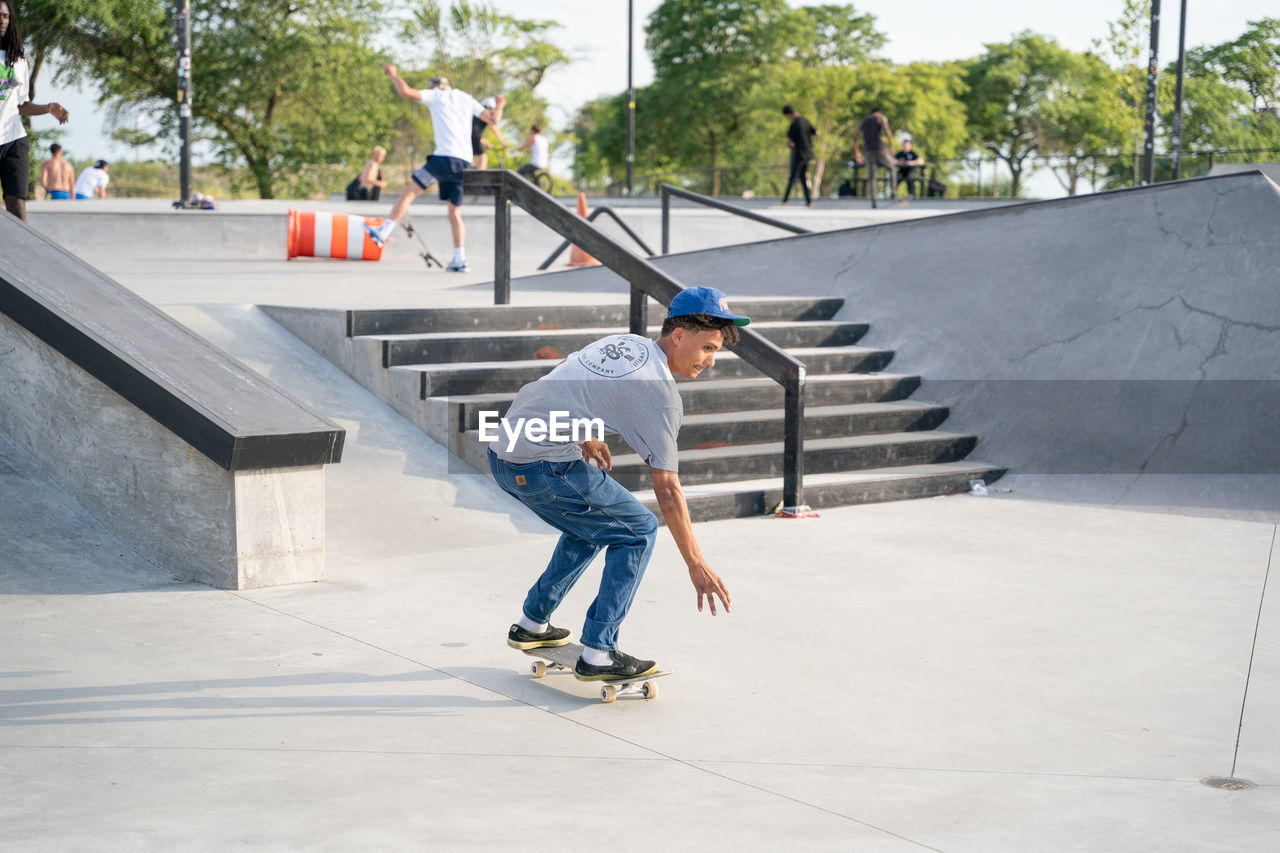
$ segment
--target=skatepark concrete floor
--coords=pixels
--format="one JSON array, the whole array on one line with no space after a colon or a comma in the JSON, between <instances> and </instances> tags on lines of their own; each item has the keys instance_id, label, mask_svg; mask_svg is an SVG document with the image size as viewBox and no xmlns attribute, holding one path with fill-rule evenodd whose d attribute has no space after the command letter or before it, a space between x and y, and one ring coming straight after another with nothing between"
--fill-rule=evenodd
<instances>
[{"instance_id":1,"label":"skatepark concrete floor","mask_svg":"<svg viewBox=\"0 0 1280 853\"><path fill-rule=\"evenodd\" d=\"M186 262L112 260L103 269L348 430L342 462L327 469L327 582L235 593L177 581L127 550L3 437L0 444L0 792L0 850L14 851L123 850L648 850L1267 850L1280 834L1280 605L1267 580L1279 550L1276 524L1034 501L1007 492L835 509L806 520L755 518L698 524L698 542L733 594L732 613L698 613L680 554L664 531L623 632L623 648L674 670L654 702L626 696L609 706L567 674L532 680L528 658L505 646L505 632L556 539L537 519L249 304L396 304L413 285L416 305L469 304L469 283L414 271L387 285L368 265L313 265L323 276L243 260L229 283ZM555 622L577 632L600 570L596 564L563 607ZM519 296L557 305L582 295L536 291ZM1248 780L1252 788L1209 787L1211 776Z\"/></svg>"}]
</instances>

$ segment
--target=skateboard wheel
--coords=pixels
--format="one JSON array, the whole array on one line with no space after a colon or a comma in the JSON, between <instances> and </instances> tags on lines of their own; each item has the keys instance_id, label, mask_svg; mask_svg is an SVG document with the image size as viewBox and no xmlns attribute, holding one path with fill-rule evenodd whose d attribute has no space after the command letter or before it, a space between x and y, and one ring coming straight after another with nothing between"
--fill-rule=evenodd
<instances>
[{"instance_id":1,"label":"skateboard wheel","mask_svg":"<svg viewBox=\"0 0 1280 853\"><path fill-rule=\"evenodd\" d=\"M612 703L616 700L618 693L617 688L612 685L604 685L601 689L601 698L604 703Z\"/></svg>"},{"instance_id":2,"label":"skateboard wheel","mask_svg":"<svg viewBox=\"0 0 1280 853\"><path fill-rule=\"evenodd\" d=\"M658 696L659 688L657 683L653 681L645 681L642 686L642 694L645 699L648 700L656 699Z\"/></svg>"},{"instance_id":3,"label":"skateboard wheel","mask_svg":"<svg viewBox=\"0 0 1280 853\"><path fill-rule=\"evenodd\" d=\"M547 664L541 661L537 661L531 664L531 670L533 678L543 678L547 673Z\"/></svg>"}]
</instances>

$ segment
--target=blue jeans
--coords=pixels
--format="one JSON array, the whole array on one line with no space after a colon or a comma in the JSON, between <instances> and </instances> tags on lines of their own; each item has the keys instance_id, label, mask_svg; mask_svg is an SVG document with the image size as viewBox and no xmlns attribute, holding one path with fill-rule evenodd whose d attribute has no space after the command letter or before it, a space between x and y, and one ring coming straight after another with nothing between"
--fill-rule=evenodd
<instances>
[{"instance_id":1,"label":"blue jeans","mask_svg":"<svg viewBox=\"0 0 1280 853\"><path fill-rule=\"evenodd\" d=\"M656 517L629 492L607 474L583 461L507 463L490 450L488 454L491 471L498 485L562 533L548 565L526 597L522 613L536 623L546 623L601 548L607 549L600 588L587 613L580 640L584 646L605 650L617 650L619 629L629 610L652 553L658 527Z\"/></svg>"}]
</instances>

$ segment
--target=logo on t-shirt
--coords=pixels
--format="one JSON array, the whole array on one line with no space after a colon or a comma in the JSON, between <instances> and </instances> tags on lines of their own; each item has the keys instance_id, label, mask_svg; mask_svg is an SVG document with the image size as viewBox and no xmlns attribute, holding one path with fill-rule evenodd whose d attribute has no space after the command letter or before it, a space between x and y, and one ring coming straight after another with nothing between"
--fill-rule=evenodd
<instances>
[{"instance_id":1,"label":"logo on t-shirt","mask_svg":"<svg viewBox=\"0 0 1280 853\"><path fill-rule=\"evenodd\" d=\"M6 65L0 64L0 102L7 100L13 90L15 90L21 85L20 80L16 78L14 68Z\"/></svg>"},{"instance_id":2,"label":"logo on t-shirt","mask_svg":"<svg viewBox=\"0 0 1280 853\"><path fill-rule=\"evenodd\" d=\"M647 363L649 356L649 348L641 342L619 336L607 339L582 350L578 355L578 360L586 369L600 376L614 378L627 375L640 369Z\"/></svg>"}]
</instances>

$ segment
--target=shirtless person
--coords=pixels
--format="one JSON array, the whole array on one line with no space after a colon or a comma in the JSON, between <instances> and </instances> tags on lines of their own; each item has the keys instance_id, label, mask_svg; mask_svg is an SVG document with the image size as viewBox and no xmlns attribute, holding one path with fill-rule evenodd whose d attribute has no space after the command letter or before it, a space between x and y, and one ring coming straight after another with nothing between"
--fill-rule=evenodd
<instances>
[{"instance_id":1,"label":"shirtless person","mask_svg":"<svg viewBox=\"0 0 1280 853\"><path fill-rule=\"evenodd\" d=\"M73 165L63 158L61 145L53 143L50 147L51 158L47 160L41 165L40 174L40 181L46 192L46 198L53 200L70 200L73 186L75 182L75 174Z\"/></svg>"}]
</instances>

